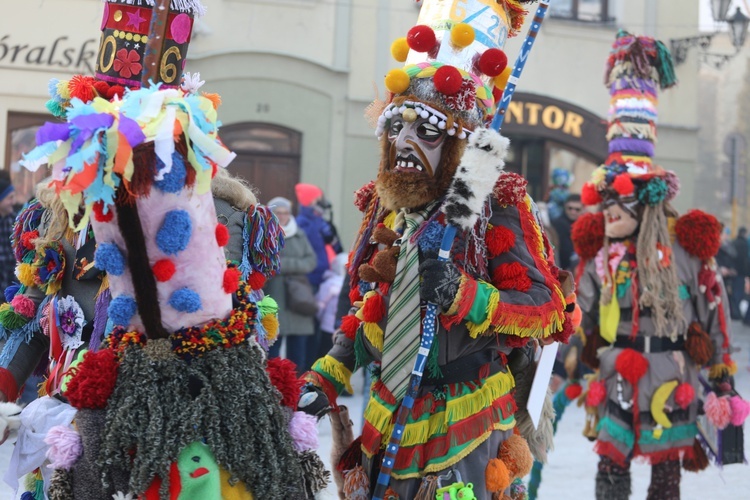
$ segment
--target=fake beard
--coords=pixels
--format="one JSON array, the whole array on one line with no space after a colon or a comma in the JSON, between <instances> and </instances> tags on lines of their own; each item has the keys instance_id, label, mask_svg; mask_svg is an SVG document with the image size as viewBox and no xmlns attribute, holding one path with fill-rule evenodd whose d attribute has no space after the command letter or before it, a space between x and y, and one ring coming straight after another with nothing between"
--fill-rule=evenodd
<instances>
[{"instance_id":1,"label":"fake beard","mask_svg":"<svg viewBox=\"0 0 750 500\"><path fill-rule=\"evenodd\" d=\"M380 171L376 180L376 187L377 193L384 207L389 210L397 210L403 208L413 209L421 207L445 195L458 166L466 141L449 136L445 140L440 161L434 176L426 172L401 172L393 170L394 159L389 156L390 144L384 137L383 150Z\"/></svg>"}]
</instances>

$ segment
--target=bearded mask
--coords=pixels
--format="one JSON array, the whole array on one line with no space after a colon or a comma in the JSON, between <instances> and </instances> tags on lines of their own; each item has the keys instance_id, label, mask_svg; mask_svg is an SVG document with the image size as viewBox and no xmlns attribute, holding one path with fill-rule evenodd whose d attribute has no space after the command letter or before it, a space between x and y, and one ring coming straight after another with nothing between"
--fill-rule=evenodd
<instances>
[{"instance_id":1,"label":"bearded mask","mask_svg":"<svg viewBox=\"0 0 750 500\"><path fill-rule=\"evenodd\" d=\"M460 160L466 141L455 134L451 135L430 116L418 113L413 109L406 109L403 113L390 119L381 139L382 156L376 186L378 194L386 208L392 210L403 208L419 208L445 195Z\"/></svg>"}]
</instances>

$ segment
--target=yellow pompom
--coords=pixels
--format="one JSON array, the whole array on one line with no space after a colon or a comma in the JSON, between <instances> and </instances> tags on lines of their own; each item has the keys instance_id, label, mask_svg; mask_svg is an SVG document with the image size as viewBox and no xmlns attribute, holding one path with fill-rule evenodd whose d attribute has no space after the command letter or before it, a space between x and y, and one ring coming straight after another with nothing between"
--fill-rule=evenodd
<instances>
[{"instance_id":1,"label":"yellow pompom","mask_svg":"<svg viewBox=\"0 0 750 500\"><path fill-rule=\"evenodd\" d=\"M394 94L398 94L406 91L410 83L410 77L403 69L394 69L389 71L385 78L385 85L388 90Z\"/></svg>"},{"instance_id":2,"label":"yellow pompom","mask_svg":"<svg viewBox=\"0 0 750 500\"><path fill-rule=\"evenodd\" d=\"M63 99L68 100L71 98L69 88L69 80L62 80L57 83L56 89L59 95Z\"/></svg>"},{"instance_id":3,"label":"yellow pompom","mask_svg":"<svg viewBox=\"0 0 750 500\"><path fill-rule=\"evenodd\" d=\"M266 331L266 337L269 342L271 342L275 340L278 334L279 324L278 320L275 314L267 314L262 317L261 322L262 325Z\"/></svg>"},{"instance_id":4,"label":"yellow pompom","mask_svg":"<svg viewBox=\"0 0 750 500\"><path fill-rule=\"evenodd\" d=\"M504 90L507 84L509 78L512 72L512 66L507 66L496 78L495 76L494 82L495 86L499 89Z\"/></svg>"},{"instance_id":5,"label":"yellow pompom","mask_svg":"<svg viewBox=\"0 0 750 500\"><path fill-rule=\"evenodd\" d=\"M458 23L451 28L451 43L458 48L463 48L469 46L475 39L475 32L472 26L466 23Z\"/></svg>"},{"instance_id":6,"label":"yellow pompom","mask_svg":"<svg viewBox=\"0 0 750 500\"><path fill-rule=\"evenodd\" d=\"M408 45L406 37L402 37L397 39L392 43L391 48L391 53L393 58L397 61L402 63L406 61L408 53L410 49Z\"/></svg>"},{"instance_id":7,"label":"yellow pompom","mask_svg":"<svg viewBox=\"0 0 750 500\"><path fill-rule=\"evenodd\" d=\"M35 280L35 271L34 267L30 264L26 263L19 263L16 268L16 275L18 279L21 284L27 287L33 287Z\"/></svg>"}]
</instances>

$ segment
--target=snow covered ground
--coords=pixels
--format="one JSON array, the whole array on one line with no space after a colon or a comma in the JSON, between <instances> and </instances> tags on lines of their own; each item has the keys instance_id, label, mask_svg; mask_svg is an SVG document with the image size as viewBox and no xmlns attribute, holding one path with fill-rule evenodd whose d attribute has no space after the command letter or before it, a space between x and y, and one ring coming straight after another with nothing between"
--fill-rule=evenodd
<instances>
[{"instance_id":1,"label":"snow covered ground","mask_svg":"<svg viewBox=\"0 0 750 500\"><path fill-rule=\"evenodd\" d=\"M544 469L539 495L540 500L585 500L594 498L594 479L598 457L592 452L592 444L581 435L584 419L584 410L571 405L566 411L559 425L555 441L555 450L550 453L549 462ZM699 474L683 472L682 500L713 500L750 498L750 468L742 465L731 465L722 470L713 466ZM739 368L736 380L736 388L746 399L750 398L750 329L735 321L733 345L742 349L733 355ZM364 384L362 374L358 373L353 376L354 396L342 399L338 402L348 407L356 429L360 429L362 424L363 388ZM632 468L633 486L632 500L645 499L650 476L650 467L635 463ZM318 451L328 466L332 431L326 418L319 423L321 447ZM0 472L5 473L12 451L12 439L0 446ZM13 491L3 483L0 486L0 500L14 500ZM750 455L750 426L745 426L745 453ZM329 498L335 498L335 488L331 484Z\"/></svg>"}]
</instances>

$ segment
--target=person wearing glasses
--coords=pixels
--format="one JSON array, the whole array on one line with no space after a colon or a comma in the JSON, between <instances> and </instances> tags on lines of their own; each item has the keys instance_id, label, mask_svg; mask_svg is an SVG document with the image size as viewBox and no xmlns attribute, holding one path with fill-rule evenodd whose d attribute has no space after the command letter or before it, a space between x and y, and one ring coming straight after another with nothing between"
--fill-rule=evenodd
<instances>
[{"instance_id":1,"label":"person wearing glasses","mask_svg":"<svg viewBox=\"0 0 750 500\"><path fill-rule=\"evenodd\" d=\"M562 215L552 220L551 223L558 237L559 245L556 249L556 258L558 266L562 269L574 271L579 258L575 253L571 237L571 228L573 224L583 212L584 208L579 194L571 193L566 198Z\"/></svg>"}]
</instances>

